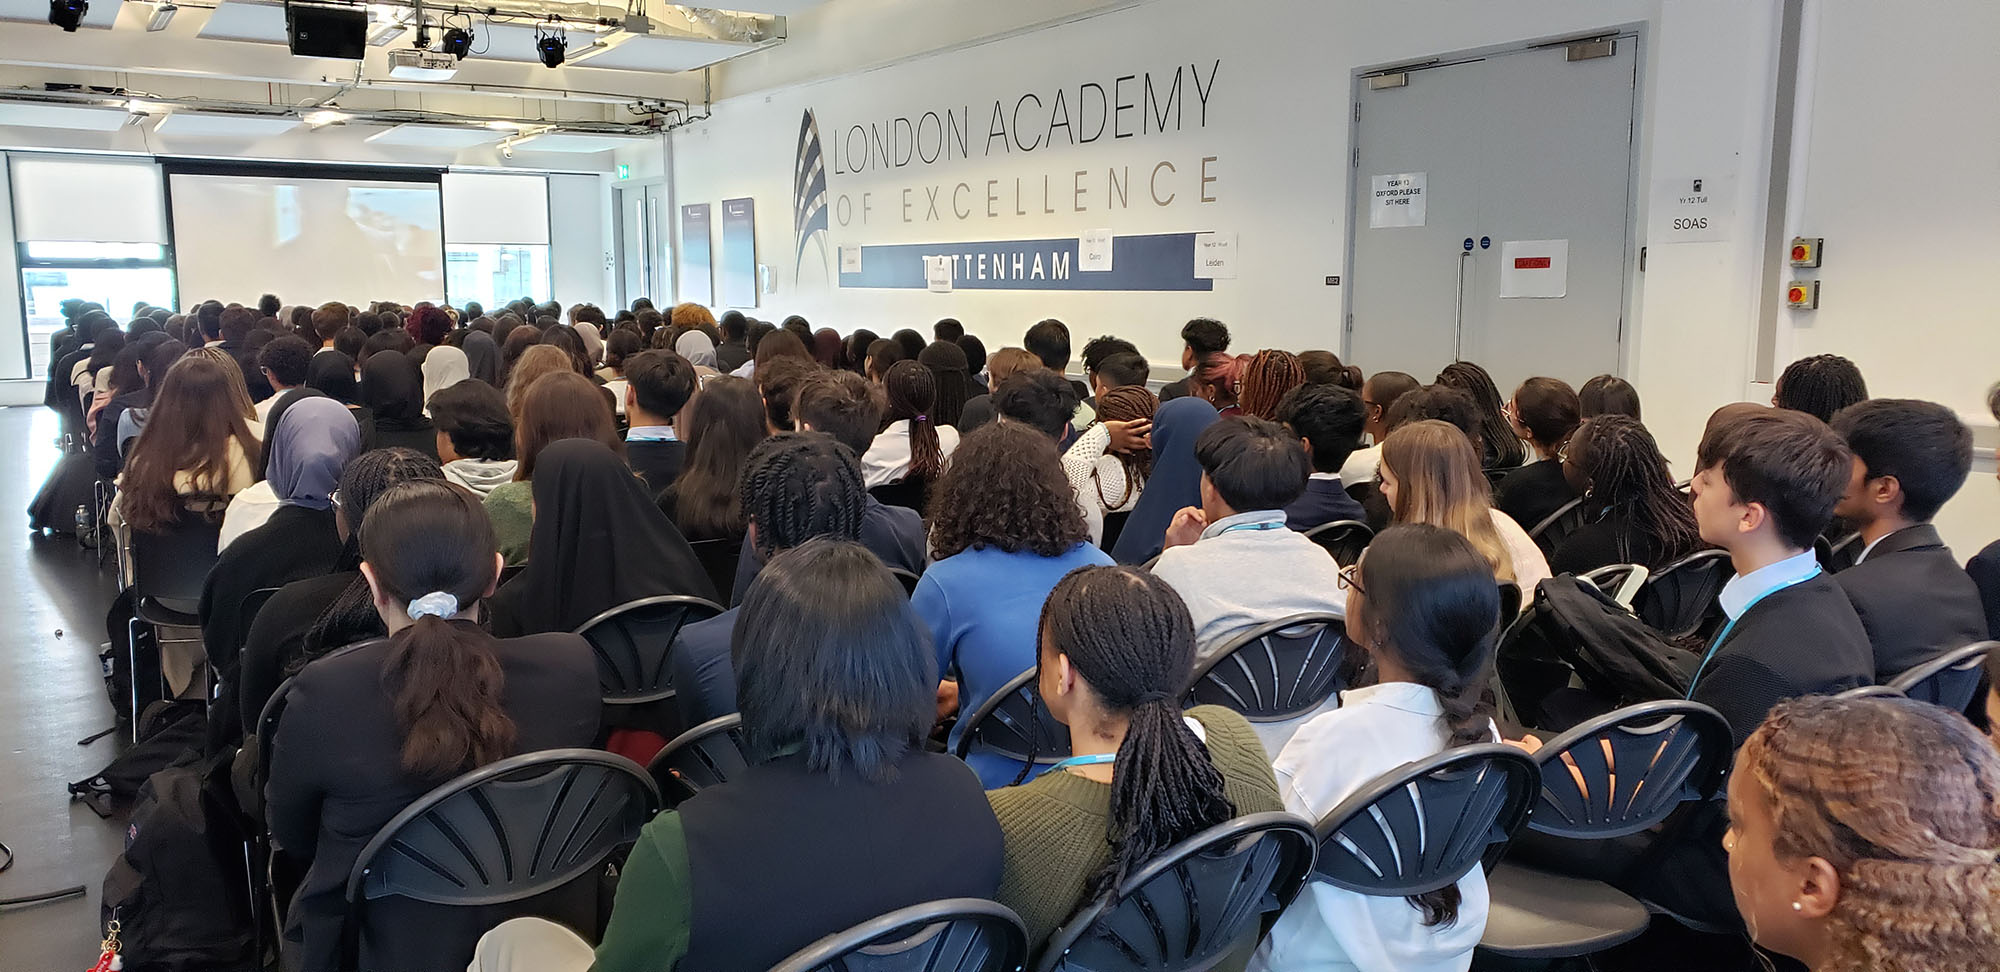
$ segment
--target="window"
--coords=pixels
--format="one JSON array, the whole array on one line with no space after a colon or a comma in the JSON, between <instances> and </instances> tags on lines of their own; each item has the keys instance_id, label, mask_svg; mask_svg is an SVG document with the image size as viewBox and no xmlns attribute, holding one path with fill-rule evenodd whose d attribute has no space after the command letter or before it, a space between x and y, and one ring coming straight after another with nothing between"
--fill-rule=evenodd
<instances>
[{"instance_id":1,"label":"window","mask_svg":"<svg viewBox=\"0 0 2000 972\"><path fill-rule=\"evenodd\" d=\"M449 302L460 307L472 300L492 309L520 297L541 302L551 298L548 193L547 177L536 175L448 172L442 178L445 235L446 287Z\"/></svg>"},{"instance_id":2,"label":"window","mask_svg":"<svg viewBox=\"0 0 2000 972\"><path fill-rule=\"evenodd\" d=\"M518 298L526 298L538 302L549 300L551 292L549 247L545 244L534 245L472 244L448 243L445 252L446 288L451 303L457 307L475 301L490 311Z\"/></svg>"},{"instance_id":3,"label":"window","mask_svg":"<svg viewBox=\"0 0 2000 972\"><path fill-rule=\"evenodd\" d=\"M16 155L9 159L9 175L32 377L47 373L50 334L62 327L61 304L70 298L100 304L115 320L128 321L137 303L174 307L176 292L171 251L167 243L161 185L157 166L149 161Z\"/></svg>"}]
</instances>

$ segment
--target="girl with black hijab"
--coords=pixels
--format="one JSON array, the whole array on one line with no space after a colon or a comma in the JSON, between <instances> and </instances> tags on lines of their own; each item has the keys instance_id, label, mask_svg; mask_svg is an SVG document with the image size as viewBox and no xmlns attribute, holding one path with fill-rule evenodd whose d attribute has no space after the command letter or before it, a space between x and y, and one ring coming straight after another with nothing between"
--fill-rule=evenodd
<instances>
[{"instance_id":1,"label":"girl with black hijab","mask_svg":"<svg viewBox=\"0 0 2000 972\"><path fill-rule=\"evenodd\" d=\"M475 328L465 335L462 349L467 358L470 377L486 382L489 386L500 387L500 348L493 335L477 329L475 321Z\"/></svg>"},{"instance_id":2,"label":"girl with black hijab","mask_svg":"<svg viewBox=\"0 0 2000 972\"><path fill-rule=\"evenodd\" d=\"M399 354L377 354L370 356L361 369L360 392L362 403L372 411L374 420L374 446L410 448L435 458L435 431L423 411L423 378L418 364L407 356Z\"/></svg>"},{"instance_id":3,"label":"girl with black hijab","mask_svg":"<svg viewBox=\"0 0 2000 972\"><path fill-rule=\"evenodd\" d=\"M675 594L717 599L712 581L684 538L657 506L628 465L602 443L587 439L564 439L541 450L532 482L535 511L528 565L495 593L488 608L496 637L571 631L605 610L641 598Z\"/></svg>"}]
</instances>

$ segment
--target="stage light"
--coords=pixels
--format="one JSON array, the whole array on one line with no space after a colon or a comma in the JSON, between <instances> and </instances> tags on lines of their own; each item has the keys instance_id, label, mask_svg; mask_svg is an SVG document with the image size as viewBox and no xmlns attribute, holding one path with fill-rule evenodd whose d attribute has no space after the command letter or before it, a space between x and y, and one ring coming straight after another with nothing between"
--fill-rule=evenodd
<instances>
[{"instance_id":1,"label":"stage light","mask_svg":"<svg viewBox=\"0 0 2000 972\"><path fill-rule=\"evenodd\" d=\"M88 13L89 7L87 0L50 0L49 23L59 27L66 32L75 32L79 27L83 17Z\"/></svg>"},{"instance_id":2,"label":"stage light","mask_svg":"<svg viewBox=\"0 0 2000 972\"><path fill-rule=\"evenodd\" d=\"M302 118L311 129L318 129L328 125L344 123L350 116L344 112L332 109L321 109L306 113Z\"/></svg>"},{"instance_id":3,"label":"stage light","mask_svg":"<svg viewBox=\"0 0 2000 972\"><path fill-rule=\"evenodd\" d=\"M541 61L546 67L555 68L563 64L566 56L567 44L563 29L559 24L552 22L546 26L538 26L536 30L536 47Z\"/></svg>"},{"instance_id":4,"label":"stage light","mask_svg":"<svg viewBox=\"0 0 2000 972\"><path fill-rule=\"evenodd\" d=\"M147 32L156 32L165 30L179 8L173 2L160 2L155 4L146 26Z\"/></svg>"},{"instance_id":5,"label":"stage light","mask_svg":"<svg viewBox=\"0 0 2000 972\"><path fill-rule=\"evenodd\" d=\"M474 39L474 35L467 29L454 27L446 30L443 36L440 46L441 51L462 60L469 54L470 46Z\"/></svg>"}]
</instances>

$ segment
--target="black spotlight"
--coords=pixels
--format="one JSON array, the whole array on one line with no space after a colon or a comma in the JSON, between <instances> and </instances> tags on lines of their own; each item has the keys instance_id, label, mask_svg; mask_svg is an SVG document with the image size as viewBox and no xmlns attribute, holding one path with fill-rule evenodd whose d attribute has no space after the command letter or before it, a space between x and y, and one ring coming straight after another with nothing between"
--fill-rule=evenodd
<instances>
[{"instance_id":1,"label":"black spotlight","mask_svg":"<svg viewBox=\"0 0 2000 972\"><path fill-rule=\"evenodd\" d=\"M79 28L82 18L87 14L89 7L87 0L50 0L49 23L59 27L66 32L74 32Z\"/></svg>"},{"instance_id":2,"label":"black spotlight","mask_svg":"<svg viewBox=\"0 0 2000 972\"><path fill-rule=\"evenodd\" d=\"M542 62L546 67L553 68L561 66L564 62L566 54L566 39L560 35L548 35L538 38L536 45Z\"/></svg>"},{"instance_id":3,"label":"black spotlight","mask_svg":"<svg viewBox=\"0 0 2000 972\"><path fill-rule=\"evenodd\" d=\"M440 46L440 50L462 60L468 55L470 46L474 39L474 35L469 30L453 27L445 31Z\"/></svg>"}]
</instances>

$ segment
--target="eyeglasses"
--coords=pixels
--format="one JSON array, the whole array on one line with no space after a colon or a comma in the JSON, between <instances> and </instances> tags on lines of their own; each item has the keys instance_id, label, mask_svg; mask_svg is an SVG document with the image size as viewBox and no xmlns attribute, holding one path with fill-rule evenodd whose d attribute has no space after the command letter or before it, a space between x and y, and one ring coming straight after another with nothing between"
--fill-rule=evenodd
<instances>
[{"instance_id":1,"label":"eyeglasses","mask_svg":"<svg viewBox=\"0 0 2000 972\"><path fill-rule=\"evenodd\" d=\"M1359 581L1360 562L1341 567L1337 575L1342 585L1365 595L1365 590Z\"/></svg>"}]
</instances>

